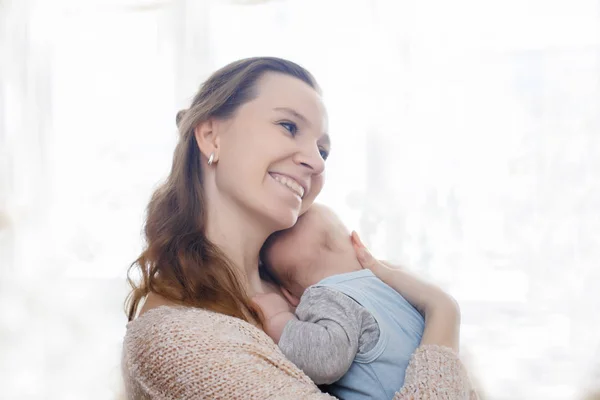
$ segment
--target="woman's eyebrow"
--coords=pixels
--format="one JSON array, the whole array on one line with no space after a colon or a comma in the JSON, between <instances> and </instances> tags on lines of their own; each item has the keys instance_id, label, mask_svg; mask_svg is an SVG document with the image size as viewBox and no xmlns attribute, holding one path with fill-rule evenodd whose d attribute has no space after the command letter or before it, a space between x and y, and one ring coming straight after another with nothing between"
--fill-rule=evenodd
<instances>
[{"instance_id":1,"label":"woman's eyebrow","mask_svg":"<svg viewBox=\"0 0 600 400\"><path fill-rule=\"evenodd\" d=\"M292 108L284 107L277 107L273 110L283 112L293 116L299 119L304 123L308 125L310 125L310 123L307 118L293 109Z\"/></svg>"}]
</instances>

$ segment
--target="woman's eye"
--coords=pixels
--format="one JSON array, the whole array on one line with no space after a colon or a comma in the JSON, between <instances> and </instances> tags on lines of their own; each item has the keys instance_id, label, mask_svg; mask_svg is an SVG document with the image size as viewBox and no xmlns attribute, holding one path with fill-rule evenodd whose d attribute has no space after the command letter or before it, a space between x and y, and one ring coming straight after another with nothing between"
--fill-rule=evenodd
<instances>
[{"instance_id":1,"label":"woman's eye","mask_svg":"<svg viewBox=\"0 0 600 400\"><path fill-rule=\"evenodd\" d=\"M292 136L295 136L297 132L298 129L296 124L292 122L280 122L279 124L282 126L292 134Z\"/></svg>"},{"instance_id":2,"label":"woman's eye","mask_svg":"<svg viewBox=\"0 0 600 400\"><path fill-rule=\"evenodd\" d=\"M320 154L323 159L326 160L327 160L327 159L329 155L329 151L326 150L321 148L322 149L319 149Z\"/></svg>"}]
</instances>

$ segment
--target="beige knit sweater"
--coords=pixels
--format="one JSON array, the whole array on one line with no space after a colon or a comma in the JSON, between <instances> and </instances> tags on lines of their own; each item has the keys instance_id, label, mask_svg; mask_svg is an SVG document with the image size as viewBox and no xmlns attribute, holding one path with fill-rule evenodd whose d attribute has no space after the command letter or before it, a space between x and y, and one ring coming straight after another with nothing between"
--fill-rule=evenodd
<instances>
[{"instance_id":1,"label":"beige knit sweater","mask_svg":"<svg viewBox=\"0 0 600 400\"><path fill-rule=\"evenodd\" d=\"M122 365L128 399L279 399L283 400L326 399L331 397L320 392L316 385L292 363L286 359L277 346L263 331L239 319L204 310L185 307L162 306L148 311L127 325L127 332L124 340ZM447 399L458 400L476 399L466 372L456 354L450 349L434 346L421 346L414 354L407 369L404 387L396 393L395 400Z\"/></svg>"}]
</instances>

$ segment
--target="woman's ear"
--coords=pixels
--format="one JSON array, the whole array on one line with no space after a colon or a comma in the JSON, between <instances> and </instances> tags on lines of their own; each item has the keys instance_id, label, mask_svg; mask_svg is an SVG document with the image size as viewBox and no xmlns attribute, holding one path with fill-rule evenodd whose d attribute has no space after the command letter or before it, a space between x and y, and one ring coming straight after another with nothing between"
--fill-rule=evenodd
<instances>
[{"instance_id":1,"label":"woman's ear","mask_svg":"<svg viewBox=\"0 0 600 400\"><path fill-rule=\"evenodd\" d=\"M284 296L289 303L295 307L297 307L299 303L300 299L294 295L289 292L286 288L282 287L281 286L281 290Z\"/></svg>"},{"instance_id":2,"label":"woman's ear","mask_svg":"<svg viewBox=\"0 0 600 400\"><path fill-rule=\"evenodd\" d=\"M215 120L211 118L198 124L194 130L194 134L199 150L207 160L213 153L213 162L218 161L219 155L219 149L220 139L217 130L217 124Z\"/></svg>"}]
</instances>

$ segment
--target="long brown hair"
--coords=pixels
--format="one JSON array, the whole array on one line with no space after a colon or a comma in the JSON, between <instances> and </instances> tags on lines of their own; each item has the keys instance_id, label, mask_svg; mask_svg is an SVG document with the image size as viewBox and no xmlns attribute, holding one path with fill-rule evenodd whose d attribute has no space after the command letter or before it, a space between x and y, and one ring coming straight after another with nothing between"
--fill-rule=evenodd
<instances>
[{"instance_id":1,"label":"long brown hair","mask_svg":"<svg viewBox=\"0 0 600 400\"><path fill-rule=\"evenodd\" d=\"M180 111L176 118L179 134L179 140L175 150L171 171L167 179L154 193L148 206L145 227L146 248L128 270L128 281L132 289L126 301L126 313L130 321L135 317L141 299L151 291L179 304L207 309L260 324L260 312L253 304L247 292L243 274L215 244L211 243L205 235L206 221L205 195L203 191L201 154L194 136L194 129L200 123L212 118L226 119L231 118L240 106L256 97L256 82L266 72L281 73L300 79L318 91L318 86L310 73L295 63L283 59L268 57L258 57L236 61L215 72L200 88L195 96L189 109ZM133 269L142 275L138 284L131 275Z\"/></svg>"}]
</instances>

